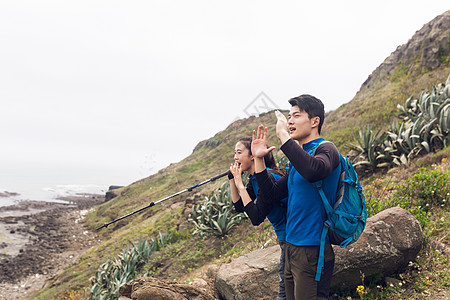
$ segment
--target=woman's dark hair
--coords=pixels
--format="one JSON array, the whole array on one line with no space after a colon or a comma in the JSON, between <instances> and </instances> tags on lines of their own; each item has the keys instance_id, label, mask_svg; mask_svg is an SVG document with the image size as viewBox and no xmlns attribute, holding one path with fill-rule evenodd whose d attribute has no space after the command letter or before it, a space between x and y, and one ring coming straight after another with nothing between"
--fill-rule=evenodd
<instances>
[{"instance_id":1,"label":"woman's dark hair","mask_svg":"<svg viewBox=\"0 0 450 300\"><path fill-rule=\"evenodd\" d=\"M273 155L272 152L270 152L265 156L264 157L265 166L271 169L276 173L280 174L278 175L283 175L284 173L283 172L277 165ZM249 150L249 154L252 155L251 149L252 137L246 136L242 137L237 141L243 144L245 148Z\"/></svg>"}]
</instances>

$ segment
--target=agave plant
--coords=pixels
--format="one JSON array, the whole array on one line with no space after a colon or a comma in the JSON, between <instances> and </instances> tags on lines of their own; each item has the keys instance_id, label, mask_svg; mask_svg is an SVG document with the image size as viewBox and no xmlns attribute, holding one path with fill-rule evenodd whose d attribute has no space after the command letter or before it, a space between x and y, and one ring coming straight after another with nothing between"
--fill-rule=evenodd
<instances>
[{"instance_id":1,"label":"agave plant","mask_svg":"<svg viewBox=\"0 0 450 300\"><path fill-rule=\"evenodd\" d=\"M170 242L171 235L168 232L164 234L159 233L159 239L152 239L148 240L141 237L137 245L131 242L122 252L117 258L113 260L109 259L103 264L99 268L95 276L91 277L92 285L90 299L104 299L113 300L119 298L119 287L132 281L137 276L139 271L145 264L148 258L156 251Z\"/></svg>"},{"instance_id":2,"label":"agave plant","mask_svg":"<svg viewBox=\"0 0 450 300\"><path fill-rule=\"evenodd\" d=\"M450 75L445 85L441 84L435 85L431 92L422 91L417 100L411 97L407 99L404 106L398 104L398 108L400 112L399 116L403 119L405 123L412 123L411 131L407 136L407 141L411 149L414 149L414 155L417 156L421 152L430 152L443 146L447 146L449 138L450 120L449 112L450 108Z\"/></svg>"},{"instance_id":3,"label":"agave plant","mask_svg":"<svg viewBox=\"0 0 450 300\"><path fill-rule=\"evenodd\" d=\"M403 122L400 125L397 121L391 124L391 129L387 132L385 136L384 147L382 147L382 151L385 155L385 159L390 162L390 166L408 165L411 158L411 156L414 152L411 150L415 149L410 147L410 131L411 124Z\"/></svg>"},{"instance_id":4,"label":"agave plant","mask_svg":"<svg viewBox=\"0 0 450 300\"><path fill-rule=\"evenodd\" d=\"M442 139L444 147L448 147L450 144L450 103L446 103L448 104L444 105L441 111L439 122L442 136L443 135Z\"/></svg>"},{"instance_id":5,"label":"agave plant","mask_svg":"<svg viewBox=\"0 0 450 300\"><path fill-rule=\"evenodd\" d=\"M363 126L362 130L359 131L359 135L357 138L358 144L352 144L348 145L349 148L357 152L357 157L355 158L355 162L354 166L358 168L368 169L373 171L377 168L382 168L388 166L390 163L385 161L388 156L388 152L384 154L385 150L384 144L382 142L383 133L382 135L380 131L374 132L370 126Z\"/></svg>"},{"instance_id":6,"label":"agave plant","mask_svg":"<svg viewBox=\"0 0 450 300\"><path fill-rule=\"evenodd\" d=\"M405 101L405 105L403 106L399 104L397 106L398 112L399 110L399 115L398 117L406 121L407 120L413 119L417 116L419 112L419 108L417 104L417 99L414 99L412 95Z\"/></svg>"},{"instance_id":7,"label":"agave plant","mask_svg":"<svg viewBox=\"0 0 450 300\"><path fill-rule=\"evenodd\" d=\"M439 114L439 118L438 125L439 123L440 132L443 136L442 140L444 147L449 146L450 142L450 86L450 76L449 76L444 87L440 86L441 88L441 94L440 92L441 99L440 99L442 103L440 109Z\"/></svg>"},{"instance_id":8,"label":"agave plant","mask_svg":"<svg viewBox=\"0 0 450 300\"><path fill-rule=\"evenodd\" d=\"M449 130L450 132L450 75L445 85L441 84L435 85L431 92L426 91L422 91L417 99L410 97L406 100L404 105L398 105L399 112L399 116L402 120L402 123L395 122L391 125L391 129L382 135L380 132L373 132L369 126L365 126L360 131L357 145L350 145L350 149L354 150L358 153L355 164L356 167L363 168L367 170L374 170L381 167L388 167L406 165L414 158L424 153L428 153L449 145L450 141Z\"/></svg>"},{"instance_id":9,"label":"agave plant","mask_svg":"<svg viewBox=\"0 0 450 300\"><path fill-rule=\"evenodd\" d=\"M220 237L224 236L229 232L231 228L241 223L244 218L245 220L245 214L235 212L231 197L231 193L228 180L222 184L220 188L215 190L210 197L205 197L205 202L193 207L189 219L189 221L193 223L195 228L193 233L201 237L212 235ZM243 180L248 181L247 176L243 176Z\"/></svg>"},{"instance_id":10,"label":"agave plant","mask_svg":"<svg viewBox=\"0 0 450 300\"><path fill-rule=\"evenodd\" d=\"M404 154L409 154L412 150L406 140L406 132L410 126L408 123L402 122L400 125L397 121L391 124L391 129L387 132L386 139L385 143L386 143L390 146L389 150L397 155Z\"/></svg>"}]
</instances>

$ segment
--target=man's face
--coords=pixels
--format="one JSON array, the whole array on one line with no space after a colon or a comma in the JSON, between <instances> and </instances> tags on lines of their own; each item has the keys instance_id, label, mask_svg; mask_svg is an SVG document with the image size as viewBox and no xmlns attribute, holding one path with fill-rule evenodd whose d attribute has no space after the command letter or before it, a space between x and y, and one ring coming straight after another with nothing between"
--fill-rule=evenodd
<instances>
[{"instance_id":1,"label":"man's face","mask_svg":"<svg viewBox=\"0 0 450 300\"><path fill-rule=\"evenodd\" d=\"M298 141L301 141L310 136L313 128L317 126L319 121L319 117L315 117L310 119L308 115L304 110L300 110L298 106L292 106L290 112L288 116L288 130L291 138Z\"/></svg>"}]
</instances>

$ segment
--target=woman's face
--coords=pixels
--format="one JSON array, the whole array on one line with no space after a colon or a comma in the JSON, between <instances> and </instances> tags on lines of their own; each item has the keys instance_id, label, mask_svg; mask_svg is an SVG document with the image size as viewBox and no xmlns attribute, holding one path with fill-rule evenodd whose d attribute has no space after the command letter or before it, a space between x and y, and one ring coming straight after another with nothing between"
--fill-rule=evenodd
<instances>
[{"instance_id":1,"label":"woman's face","mask_svg":"<svg viewBox=\"0 0 450 300\"><path fill-rule=\"evenodd\" d=\"M253 161L253 157L254 156L250 155L250 151L240 142L238 142L235 147L235 151L234 158L235 162L239 163L241 166L242 171L247 171L252 167Z\"/></svg>"}]
</instances>

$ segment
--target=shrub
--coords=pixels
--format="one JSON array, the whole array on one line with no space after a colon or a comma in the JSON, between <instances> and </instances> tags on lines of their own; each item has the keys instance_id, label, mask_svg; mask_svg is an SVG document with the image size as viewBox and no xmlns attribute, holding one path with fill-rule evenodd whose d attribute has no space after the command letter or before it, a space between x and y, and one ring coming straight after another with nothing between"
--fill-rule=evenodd
<instances>
[{"instance_id":1,"label":"shrub","mask_svg":"<svg viewBox=\"0 0 450 300\"><path fill-rule=\"evenodd\" d=\"M189 217L189 221L193 223L195 228L193 234L203 237L210 235L221 237L225 236L230 230L233 227L240 224L246 217L244 213L236 213L232 202L229 181L223 183L221 187L213 192L210 197L205 197L205 202L195 206L193 206L192 211ZM248 177L243 175L243 179Z\"/></svg>"},{"instance_id":2,"label":"shrub","mask_svg":"<svg viewBox=\"0 0 450 300\"><path fill-rule=\"evenodd\" d=\"M381 211L388 208L398 206L403 208L410 212L420 223L423 227L428 224L429 220L428 213L432 207L448 208L448 202L450 199L450 180L448 171L442 171L440 168L434 169L421 168L405 181L397 186L395 192L388 197L384 198L377 193L378 189L372 185L368 185L365 191L368 216L372 216Z\"/></svg>"},{"instance_id":3,"label":"shrub","mask_svg":"<svg viewBox=\"0 0 450 300\"><path fill-rule=\"evenodd\" d=\"M132 281L137 276L139 271L145 264L148 258L156 251L165 246L169 243L172 234L168 233L163 234L159 233L159 239L154 239L148 240L141 238L136 246L132 241L115 260L108 259L105 263L100 266L95 276L91 278L92 285L90 299L109 300L119 299L119 287Z\"/></svg>"},{"instance_id":4,"label":"shrub","mask_svg":"<svg viewBox=\"0 0 450 300\"><path fill-rule=\"evenodd\" d=\"M443 172L439 169L430 170L425 168L422 168L397 189L396 194L398 196L407 196L412 199L411 204L412 205L424 208L427 212L432 206L448 207L448 201L450 198L450 190L449 177L447 172Z\"/></svg>"},{"instance_id":5,"label":"shrub","mask_svg":"<svg viewBox=\"0 0 450 300\"><path fill-rule=\"evenodd\" d=\"M398 117L403 121L399 124L396 122L392 123L390 131L383 133L375 133L368 127L363 127L359 134L358 145L349 145L350 149L356 151L356 156L355 167L372 172L379 168L390 168L393 166L408 165L412 158L428 153L439 150L449 145L450 141L450 75L445 84L439 84L434 86L431 92L426 91L422 91L417 100L410 96L406 101L404 105L398 105L399 112Z\"/></svg>"}]
</instances>

